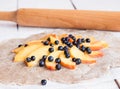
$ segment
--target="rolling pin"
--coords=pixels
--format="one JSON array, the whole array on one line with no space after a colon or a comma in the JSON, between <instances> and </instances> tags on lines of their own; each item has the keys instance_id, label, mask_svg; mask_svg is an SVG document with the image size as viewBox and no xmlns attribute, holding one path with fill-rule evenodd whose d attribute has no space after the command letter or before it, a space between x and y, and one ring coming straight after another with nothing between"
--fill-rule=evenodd
<instances>
[{"instance_id":1,"label":"rolling pin","mask_svg":"<svg viewBox=\"0 0 120 89\"><path fill-rule=\"evenodd\" d=\"M22 8L24 9L18 9L17 11L7 12L0 12L0 20L4 20L16 22L18 25L23 26L29 26L44 27L61 28L68 28L85 29L90 29L103 30L116 31L120 31L120 12L110 11L97 11L79 10L66 10L48 9L28 9Z\"/></svg>"}]
</instances>

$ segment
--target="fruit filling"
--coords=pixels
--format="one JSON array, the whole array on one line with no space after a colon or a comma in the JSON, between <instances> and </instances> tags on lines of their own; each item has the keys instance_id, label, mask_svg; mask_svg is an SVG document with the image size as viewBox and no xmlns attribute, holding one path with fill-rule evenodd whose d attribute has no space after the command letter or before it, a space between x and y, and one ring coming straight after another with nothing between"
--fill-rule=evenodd
<instances>
[{"instance_id":1,"label":"fruit filling","mask_svg":"<svg viewBox=\"0 0 120 89\"><path fill-rule=\"evenodd\" d=\"M59 35L58 36L55 34L49 34L44 40L38 39L40 40L35 40L28 42L27 43L18 45L19 46L11 51L16 54L13 61L16 62L23 62L29 67L37 66L41 67L45 67L50 70L59 70L63 68L64 67L70 69L75 69L77 65L81 64L81 63L85 64L89 64L96 63L96 58L101 57L104 55L103 52L99 51L102 49L108 47L108 45L107 43L103 41L99 41L92 37L88 37L84 38L80 35L65 34Z\"/></svg>"}]
</instances>

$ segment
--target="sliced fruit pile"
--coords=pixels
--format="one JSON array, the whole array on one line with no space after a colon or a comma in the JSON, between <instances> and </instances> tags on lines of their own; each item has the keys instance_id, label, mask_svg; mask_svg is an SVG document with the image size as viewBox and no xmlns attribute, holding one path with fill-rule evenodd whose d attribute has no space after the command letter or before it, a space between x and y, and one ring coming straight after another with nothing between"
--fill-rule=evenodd
<instances>
[{"instance_id":1,"label":"sliced fruit pile","mask_svg":"<svg viewBox=\"0 0 120 89\"><path fill-rule=\"evenodd\" d=\"M99 41L92 37L86 38L88 37L84 38L82 36L78 35L75 36L71 34L63 34L58 36L54 34L49 34L43 39L45 40L36 40L25 43L27 44L22 45L18 45L18 47L11 51L17 54L15 55L14 59L14 62L25 62L25 64L29 67L37 66L38 65L41 67L45 67L51 70L60 70L61 68L61 66L71 69L75 69L77 64L78 65L81 64L81 63L88 64L96 63L96 59L94 58L102 57L103 55L104 54L100 51L99 50L104 48L107 47L108 47L108 45L107 43L103 41Z\"/></svg>"}]
</instances>

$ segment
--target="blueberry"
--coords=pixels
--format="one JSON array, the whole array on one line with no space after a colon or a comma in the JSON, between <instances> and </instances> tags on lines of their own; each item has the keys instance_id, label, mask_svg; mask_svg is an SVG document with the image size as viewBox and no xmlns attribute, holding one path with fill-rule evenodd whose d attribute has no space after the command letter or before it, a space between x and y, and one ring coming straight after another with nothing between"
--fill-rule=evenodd
<instances>
[{"instance_id":1,"label":"blueberry","mask_svg":"<svg viewBox=\"0 0 120 89\"><path fill-rule=\"evenodd\" d=\"M61 69L61 65L59 64L57 64L56 67L57 70L60 70Z\"/></svg>"},{"instance_id":2,"label":"blueberry","mask_svg":"<svg viewBox=\"0 0 120 89\"><path fill-rule=\"evenodd\" d=\"M72 46L73 48L73 44L69 42L67 45L67 46L71 48Z\"/></svg>"},{"instance_id":3,"label":"blueberry","mask_svg":"<svg viewBox=\"0 0 120 89\"><path fill-rule=\"evenodd\" d=\"M89 43L92 41L88 38L86 38L86 42Z\"/></svg>"},{"instance_id":4,"label":"blueberry","mask_svg":"<svg viewBox=\"0 0 120 89\"><path fill-rule=\"evenodd\" d=\"M69 37L65 37L65 40L68 41L69 41Z\"/></svg>"},{"instance_id":5,"label":"blueberry","mask_svg":"<svg viewBox=\"0 0 120 89\"><path fill-rule=\"evenodd\" d=\"M47 83L47 80L43 79L42 81L41 79L41 84L44 85L48 84Z\"/></svg>"},{"instance_id":6,"label":"blueberry","mask_svg":"<svg viewBox=\"0 0 120 89\"><path fill-rule=\"evenodd\" d=\"M86 52L89 54L91 54L92 50L88 47L86 47Z\"/></svg>"},{"instance_id":7,"label":"blueberry","mask_svg":"<svg viewBox=\"0 0 120 89\"><path fill-rule=\"evenodd\" d=\"M50 37L46 39L48 40L47 41L51 42L50 41Z\"/></svg>"},{"instance_id":8,"label":"blueberry","mask_svg":"<svg viewBox=\"0 0 120 89\"><path fill-rule=\"evenodd\" d=\"M40 60L39 65L41 67L45 66L45 62L42 60Z\"/></svg>"},{"instance_id":9,"label":"blueberry","mask_svg":"<svg viewBox=\"0 0 120 89\"><path fill-rule=\"evenodd\" d=\"M56 58L55 61L56 63L60 63L61 61L61 59L60 58Z\"/></svg>"},{"instance_id":10,"label":"blueberry","mask_svg":"<svg viewBox=\"0 0 120 89\"><path fill-rule=\"evenodd\" d=\"M58 39L57 41L56 39L55 44L58 45L59 43Z\"/></svg>"},{"instance_id":11,"label":"blueberry","mask_svg":"<svg viewBox=\"0 0 120 89\"><path fill-rule=\"evenodd\" d=\"M54 48L50 48L48 49L50 53L54 52Z\"/></svg>"},{"instance_id":12,"label":"blueberry","mask_svg":"<svg viewBox=\"0 0 120 89\"><path fill-rule=\"evenodd\" d=\"M59 45L58 50L63 50L63 48L64 47L60 46Z\"/></svg>"},{"instance_id":13,"label":"blueberry","mask_svg":"<svg viewBox=\"0 0 120 89\"><path fill-rule=\"evenodd\" d=\"M51 56L49 56L48 59L49 62L51 62L55 59Z\"/></svg>"},{"instance_id":14,"label":"blueberry","mask_svg":"<svg viewBox=\"0 0 120 89\"><path fill-rule=\"evenodd\" d=\"M80 48L81 51L84 52L85 52L86 49L85 46L82 45Z\"/></svg>"},{"instance_id":15,"label":"blueberry","mask_svg":"<svg viewBox=\"0 0 120 89\"><path fill-rule=\"evenodd\" d=\"M42 60L44 60L45 61L47 57L46 55L43 55Z\"/></svg>"},{"instance_id":16,"label":"blueberry","mask_svg":"<svg viewBox=\"0 0 120 89\"><path fill-rule=\"evenodd\" d=\"M31 62L31 58L29 57L27 57L26 60L27 62Z\"/></svg>"},{"instance_id":17,"label":"blueberry","mask_svg":"<svg viewBox=\"0 0 120 89\"><path fill-rule=\"evenodd\" d=\"M28 45L29 44L25 44L24 47L27 47Z\"/></svg>"},{"instance_id":18,"label":"blueberry","mask_svg":"<svg viewBox=\"0 0 120 89\"><path fill-rule=\"evenodd\" d=\"M19 44L18 47L21 47L22 45L23 44Z\"/></svg>"},{"instance_id":19,"label":"blueberry","mask_svg":"<svg viewBox=\"0 0 120 89\"><path fill-rule=\"evenodd\" d=\"M35 56L31 56L31 60L34 61L36 59Z\"/></svg>"},{"instance_id":20,"label":"blueberry","mask_svg":"<svg viewBox=\"0 0 120 89\"><path fill-rule=\"evenodd\" d=\"M66 56L65 54L66 58L70 58L70 54L66 54Z\"/></svg>"},{"instance_id":21,"label":"blueberry","mask_svg":"<svg viewBox=\"0 0 120 89\"><path fill-rule=\"evenodd\" d=\"M67 35L71 38L74 36L71 34Z\"/></svg>"},{"instance_id":22,"label":"blueberry","mask_svg":"<svg viewBox=\"0 0 120 89\"><path fill-rule=\"evenodd\" d=\"M75 62L76 60L76 58L72 58L72 61Z\"/></svg>"},{"instance_id":23,"label":"blueberry","mask_svg":"<svg viewBox=\"0 0 120 89\"><path fill-rule=\"evenodd\" d=\"M45 41L44 44L44 45L48 45L49 43L49 41Z\"/></svg>"},{"instance_id":24,"label":"blueberry","mask_svg":"<svg viewBox=\"0 0 120 89\"><path fill-rule=\"evenodd\" d=\"M62 38L61 39L62 43L64 43L65 39L64 37Z\"/></svg>"},{"instance_id":25,"label":"blueberry","mask_svg":"<svg viewBox=\"0 0 120 89\"><path fill-rule=\"evenodd\" d=\"M49 45L52 47L55 45L51 44Z\"/></svg>"},{"instance_id":26,"label":"blueberry","mask_svg":"<svg viewBox=\"0 0 120 89\"><path fill-rule=\"evenodd\" d=\"M85 41L85 39L83 38L81 38L81 42L84 43Z\"/></svg>"},{"instance_id":27,"label":"blueberry","mask_svg":"<svg viewBox=\"0 0 120 89\"><path fill-rule=\"evenodd\" d=\"M75 36L70 37L75 41L76 41L76 40Z\"/></svg>"},{"instance_id":28,"label":"blueberry","mask_svg":"<svg viewBox=\"0 0 120 89\"><path fill-rule=\"evenodd\" d=\"M68 50L68 47L66 46L65 45L63 49L65 50Z\"/></svg>"},{"instance_id":29,"label":"blueberry","mask_svg":"<svg viewBox=\"0 0 120 89\"><path fill-rule=\"evenodd\" d=\"M73 45L77 45L77 41L73 41Z\"/></svg>"},{"instance_id":30,"label":"blueberry","mask_svg":"<svg viewBox=\"0 0 120 89\"><path fill-rule=\"evenodd\" d=\"M80 38L78 39L77 40L77 44L81 44L82 42Z\"/></svg>"},{"instance_id":31,"label":"blueberry","mask_svg":"<svg viewBox=\"0 0 120 89\"><path fill-rule=\"evenodd\" d=\"M76 44L76 46L79 50L80 48L80 44Z\"/></svg>"},{"instance_id":32,"label":"blueberry","mask_svg":"<svg viewBox=\"0 0 120 89\"><path fill-rule=\"evenodd\" d=\"M75 62L76 64L77 65L81 63L81 62L80 58L76 58Z\"/></svg>"}]
</instances>

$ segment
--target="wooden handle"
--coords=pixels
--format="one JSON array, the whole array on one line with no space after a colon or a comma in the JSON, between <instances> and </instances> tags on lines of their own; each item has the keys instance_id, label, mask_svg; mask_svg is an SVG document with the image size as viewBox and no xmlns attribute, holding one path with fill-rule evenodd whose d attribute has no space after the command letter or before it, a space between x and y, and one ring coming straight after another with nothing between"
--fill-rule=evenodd
<instances>
[{"instance_id":1,"label":"wooden handle","mask_svg":"<svg viewBox=\"0 0 120 89\"><path fill-rule=\"evenodd\" d=\"M30 26L47 27L64 28L71 28L84 29L88 29L105 30L116 31L120 31L120 12L104 11L96 11L78 10L62 10L38 9L19 9L18 11L14 12L0 12L0 20L3 20L16 21L19 25L24 26Z\"/></svg>"},{"instance_id":2,"label":"wooden handle","mask_svg":"<svg viewBox=\"0 0 120 89\"><path fill-rule=\"evenodd\" d=\"M18 12L17 17L17 21L19 25L26 26L31 26L48 27L52 27L69 28L75 28L80 29L78 28L87 29L92 29L107 30L116 31L120 31L120 12L115 12L99 11L92 11L76 10L55 10L39 9L20 9Z\"/></svg>"},{"instance_id":3,"label":"wooden handle","mask_svg":"<svg viewBox=\"0 0 120 89\"><path fill-rule=\"evenodd\" d=\"M16 22L16 11L12 12L0 12L0 20L12 21Z\"/></svg>"}]
</instances>

